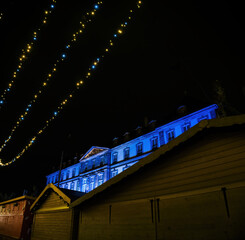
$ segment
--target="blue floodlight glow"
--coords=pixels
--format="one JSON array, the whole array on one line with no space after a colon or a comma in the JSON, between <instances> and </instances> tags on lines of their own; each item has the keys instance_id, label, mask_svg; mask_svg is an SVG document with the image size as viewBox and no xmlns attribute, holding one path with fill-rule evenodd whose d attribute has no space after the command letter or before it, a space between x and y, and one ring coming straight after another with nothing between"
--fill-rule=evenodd
<instances>
[{"instance_id":1,"label":"blue floodlight glow","mask_svg":"<svg viewBox=\"0 0 245 240\"><path fill-rule=\"evenodd\" d=\"M93 7L96 9L100 8L99 7L97 4Z\"/></svg>"}]
</instances>

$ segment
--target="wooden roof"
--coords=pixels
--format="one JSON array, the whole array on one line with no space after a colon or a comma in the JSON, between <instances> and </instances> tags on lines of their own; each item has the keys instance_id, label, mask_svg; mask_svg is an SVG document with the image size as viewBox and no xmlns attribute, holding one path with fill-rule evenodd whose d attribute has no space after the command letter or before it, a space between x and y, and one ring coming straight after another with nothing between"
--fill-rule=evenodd
<instances>
[{"instance_id":1,"label":"wooden roof","mask_svg":"<svg viewBox=\"0 0 245 240\"><path fill-rule=\"evenodd\" d=\"M23 200L33 200L33 201L37 198L30 196L25 195L20 197L15 198L2 202L0 202L0 205L3 205L8 204L14 202L15 202Z\"/></svg>"},{"instance_id":2,"label":"wooden roof","mask_svg":"<svg viewBox=\"0 0 245 240\"><path fill-rule=\"evenodd\" d=\"M45 200L51 191L55 192L59 197L63 199L64 203L65 203L69 206L71 203L73 201L79 198L86 193L65 189L59 188L54 185L55 184L49 183L51 184L48 184L32 205L31 207L31 211L34 210L38 209L40 206Z\"/></svg>"},{"instance_id":3,"label":"wooden roof","mask_svg":"<svg viewBox=\"0 0 245 240\"><path fill-rule=\"evenodd\" d=\"M147 156L134 165L108 181L103 184L92 191L86 194L72 203L71 202L70 207L74 207L78 205L82 204L87 201L114 185L118 183L129 176L135 173L147 165L151 163L166 153L173 150L177 146L198 134L200 132L206 130L204 129L217 128L228 127L236 125L240 125L245 124L245 114L243 115L234 116L228 117L209 120L204 120L199 123L165 145L159 148Z\"/></svg>"}]
</instances>

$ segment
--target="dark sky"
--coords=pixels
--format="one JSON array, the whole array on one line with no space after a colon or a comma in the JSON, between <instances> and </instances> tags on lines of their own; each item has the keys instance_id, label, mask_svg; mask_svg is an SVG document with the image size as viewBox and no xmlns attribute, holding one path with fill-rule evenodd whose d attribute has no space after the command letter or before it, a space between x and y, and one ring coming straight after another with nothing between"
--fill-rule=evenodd
<instances>
[{"instance_id":1,"label":"dark sky","mask_svg":"<svg viewBox=\"0 0 245 240\"><path fill-rule=\"evenodd\" d=\"M15 163L8 167L0 168L0 192L22 194L24 189L30 189L32 185L37 185L41 190L45 185L45 176L52 171L52 166L58 166L60 160L61 152L65 151L65 161L72 159L75 155L85 153L92 145L111 147L113 138L122 136L126 131L133 131L138 125L142 125L146 116L149 120L156 119L160 124L176 117L176 108L185 103L190 111L215 103L217 99L217 79L226 96L225 105L228 114L245 113L244 103L245 97L244 63L245 49L244 42L245 38L242 7L226 1L196 1L188 4L184 1L158 1L144 0L141 9L134 14L132 20L125 33L115 43L114 47L95 71L92 78L84 81L84 85L75 96L72 101L29 150ZM10 143L0 154L0 158L7 160L12 158L40 128L55 110L59 102L69 93L76 82L82 78L93 61L101 52L130 9L135 6L136 1L130 0L106 1L68 54L66 59L57 69L57 73L27 118L18 130ZM82 16L95 3L91 1L59 0L45 27L40 31L40 35L31 55L27 60L23 69L17 79L13 89L7 98L7 104L0 109L0 144L7 137L17 118L22 112L49 72L57 58L64 52L65 46L78 26ZM44 11L52 2L47 0L27 1L12 0L0 4L0 10L4 14L0 24L1 37L0 80L0 93L5 89L13 72L16 68L17 60L21 50L31 40L33 31L39 26Z\"/></svg>"}]
</instances>

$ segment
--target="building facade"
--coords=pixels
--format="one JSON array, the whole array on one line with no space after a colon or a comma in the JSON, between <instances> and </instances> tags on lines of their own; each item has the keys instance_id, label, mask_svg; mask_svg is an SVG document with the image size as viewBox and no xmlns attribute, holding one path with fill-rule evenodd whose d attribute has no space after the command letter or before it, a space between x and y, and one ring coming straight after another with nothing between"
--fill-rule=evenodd
<instances>
[{"instance_id":1,"label":"building facade","mask_svg":"<svg viewBox=\"0 0 245 240\"><path fill-rule=\"evenodd\" d=\"M156 149L166 144L200 122L201 120L208 119L212 119L216 118L216 113L217 105L214 104L178 119L169 123L153 129L153 130L147 133L130 140L111 148L92 146L87 152L79 161L80 162L65 168L60 171L55 171L47 176L47 184L52 183L57 186L59 181L59 187L62 188L84 192L89 192L133 165ZM127 139L129 133L125 133L124 137ZM154 125L154 122L149 123ZM140 128L138 130L140 133Z\"/></svg>"}]
</instances>

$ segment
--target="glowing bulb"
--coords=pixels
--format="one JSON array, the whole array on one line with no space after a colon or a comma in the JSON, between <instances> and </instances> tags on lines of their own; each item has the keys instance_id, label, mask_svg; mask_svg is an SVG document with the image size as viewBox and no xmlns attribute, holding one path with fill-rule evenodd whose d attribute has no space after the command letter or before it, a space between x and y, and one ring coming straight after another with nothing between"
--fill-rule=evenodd
<instances>
[{"instance_id":1,"label":"glowing bulb","mask_svg":"<svg viewBox=\"0 0 245 240\"><path fill-rule=\"evenodd\" d=\"M99 7L97 4L93 7L96 9L100 8Z\"/></svg>"}]
</instances>

